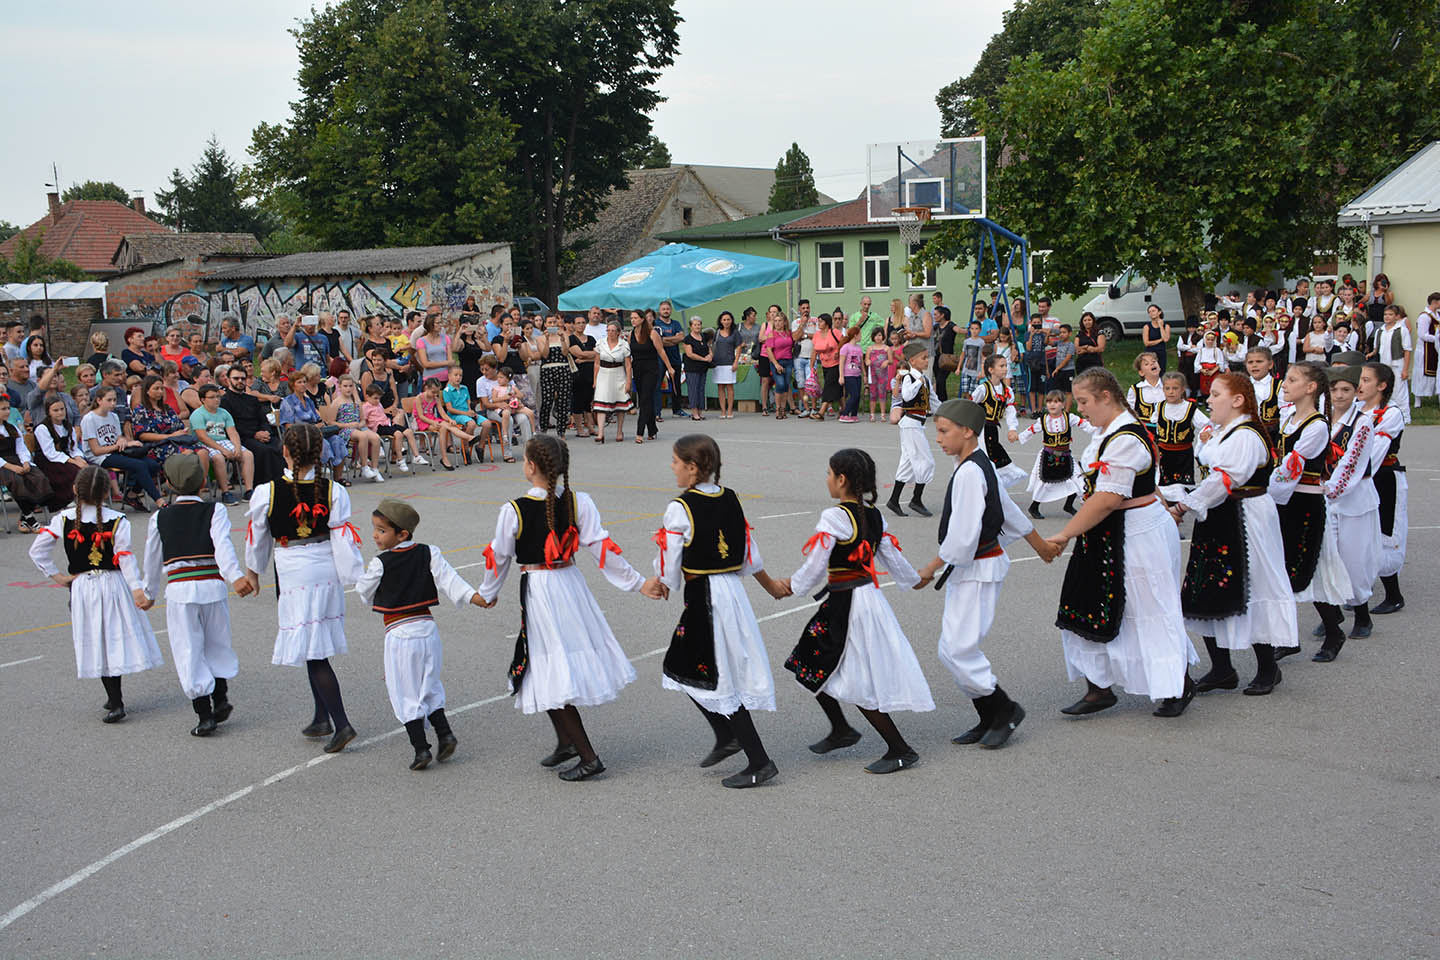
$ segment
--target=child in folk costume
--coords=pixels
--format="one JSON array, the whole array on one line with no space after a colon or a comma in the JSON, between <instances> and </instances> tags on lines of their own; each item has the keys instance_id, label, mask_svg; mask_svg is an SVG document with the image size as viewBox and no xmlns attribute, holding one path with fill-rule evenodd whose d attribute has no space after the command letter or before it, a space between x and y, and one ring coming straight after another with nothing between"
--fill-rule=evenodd
<instances>
[{"instance_id":1,"label":"child in folk costume","mask_svg":"<svg viewBox=\"0 0 1440 960\"><path fill-rule=\"evenodd\" d=\"M441 592L456 605L486 606L477 591L458 574L436 546L414 542L413 535L420 519L417 511L406 502L388 498L381 501L371 516L373 540L381 552L370 561L356 585L357 595L385 619L384 657L386 686L396 718L404 725L415 755L409 767L413 772L426 768L433 757L424 731L427 719L436 733L438 752L433 758L443 763L453 755L457 743L444 712L445 694L440 678L443 654L439 633L431 611L440 601Z\"/></svg>"},{"instance_id":2,"label":"child in folk costume","mask_svg":"<svg viewBox=\"0 0 1440 960\"><path fill-rule=\"evenodd\" d=\"M558 437L540 433L526 442L522 467L531 490L501 508L492 541L485 551L486 573L479 592L484 605L492 606L513 564L520 564L520 627L508 673L509 687L523 713L547 712L556 733L557 747L539 763L549 769L578 756L577 763L558 772L567 783L587 779L606 770L592 746L576 707L610 703L636 675L573 559L582 547L588 550L611 585L628 592L640 589L645 579L629 565L607 533L592 499L571 486L568 446Z\"/></svg>"},{"instance_id":3,"label":"child in folk costume","mask_svg":"<svg viewBox=\"0 0 1440 960\"><path fill-rule=\"evenodd\" d=\"M306 666L314 704L313 720L300 732L311 739L332 736L323 750L338 753L357 735L346 714L340 688L329 658L348 651L344 630L344 585L355 582L363 571L358 534L350 522L351 504L345 488L315 474L324 450L320 428L312 423L292 423L285 429L282 450L287 467L283 478L256 486L249 505L245 561L252 588L258 590L259 572L274 559L278 599L278 627L272 660L275 665Z\"/></svg>"},{"instance_id":4,"label":"child in folk costume","mask_svg":"<svg viewBox=\"0 0 1440 960\"><path fill-rule=\"evenodd\" d=\"M994 467L978 445L986 424L985 410L975 402L955 398L942 405L937 415L937 440L942 449L956 464L948 484L940 522L938 555L919 572L921 589L938 575L946 593L937 654L963 692L971 698L980 722L951 741L961 746L976 743L987 749L1001 748L1025 717L1025 711L999 686L980 644L992 625L999 592L1010 563L1003 543L1024 537L1048 564L1060 550L1042 539L1006 492Z\"/></svg>"},{"instance_id":5,"label":"child in folk costume","mask_svg":"<svg viewBox=\"0 0 1440 960\"><path fill-rule=\"evenodd\" d=\"M1209 472L1199 485L1170 508L1177 521L1186 513L1196 514L1181 599L1188 629L1201 634L1211 659L1211 670L1194 683L1196 692L1236 688L1239 680L1231 661L1232 650L1254 649L1258 673L1243 692L1250 696L1269 695L1283 678L1276 662L1276 647L1292 647L1297 630L1295 599L1285 567L1285 554L1278 513L1267 491L1275 460L1268 436L1258 421L1254 393L1247 376L1229 373L1216 377L1209 400L1213 431L1198 453Z\"/></svg>"},{"instance_id":6,"label":"child in folk costume","mask_svg":"<svg viewBox=\"0 0 1440 960\"><path fill-rule=\"evenodd\" d=\"M1128 394L1129 405L1137 419L1149 429L1149 424L1153 423L1156 409L1164 401L1165 397L1162 381L1162 368L1153 352L1146 351L1139 354L1134 361L1134 368L1142 379L1132 385Z\"/></svg>"},{"instance_id":7,"label":"child in folk costume","mask_svg":"<svg viewBox=\"0 0 1440 960\"><path fill-rule=\"evenodd\" d=\"M1028 512L1034 519L1043 519L1039 504L1064 499L1064 510L1071 515L1075 514L1074 498L1083 492L1079 470L1072 453L1073 433L1076 428L1091 430L1090 425L1080 417L1065 412L1065 394L1053 389L1045 397L1046 413L1019 434L1019 443L1023 445L1033 436L1041 435L1043 445L1030 474L1028 489L1033 499Z\"/></svg>"},{"instance_id":8,"label":"child in folk costume","mask_svg":"<svg viewBox=\"0 0 1440 960\"><path fill-rule=\"evenodd\" d=\"M933 477L935 464L925 430L926 419L938 405L928 377L924 372L928 366L928 347L924 342L913 341L903 347L904 363L895 377L891 418L900 428L900 459L887 507L898 516L906 516L899 502L906 483L913 482L915 486L909 506L918 515L929 518L932 514L923 503L923 490Z\"/></svg>"},{"instance_id":9,"label":"child in folk costume","mask_svg":"<svg viewBox=\"0 0 1440 960\"><path fill-rule=\"evenodd\" d=\"M1372 359L1389 366L1392 371L1394 405L1401 411L1404 423L1409 423L1411 415L1410 409L1409 380L1413 356L1413 345L1403 308L1396 303L1384 307L1384 323L1374 334Z\"/></svg>"},{"instance_id":10,"label":"child in folk costume","mask_svg":"<svg viewBox=\"0 0 1440 960\"><path fill-rule=\"evenodd\" d=\"M1196 655L1186 633L1180 606L1181 556L1178 528L1155 493L1158 456L1148 432L1128 409L1119 382L1105 368L1093 368L1078 375L1072 389L1080 412L1097 430L1083 456L1085 500L1080 510L1051 541L1062 548L1072 538L1077 544L1067 567L1057 615L1069 677L1087 681L1086 695L1060 712L1073 716L1094 713L1117 705L1114 685L1160 702L1154 715L1175 718L1183 713L1195 693L1186 668Z\"/></svg>"},{"instance_id":11,"label":"child in folk costume","mask_svg":"<svg viewBox=\"0 0 1440 960\"><path fill-rule=\"evenodd\" d=\"M785 664L803 686L812 691L831 724L831 733L809 748L818 755L855 744L861 736L845 719L840 702L853 703L887 743L887 753L864 768L870 773L887 774L912 767L919 758L899 732L890 714L896 710L933 711L934 702L915 654L878 584L877 564L882 562L896 582L906 587L920 581L874 504L877 495L875 463L864 450L849 448L831 455L826 479L828 491L839 503L822 511L815 532L805 546L806 560L790 578L780 582L789 590L809 593L818 587L823 601Z\"/></svg>"},{"instance_id":12,"label":"child in folk costume","mask_svg":"<svg viewBox=\"0 0 1440 960\"><path fill-rule=\"evenodd\" d=\"M1159 486L1180 485L1189 486L1194 484L1194 446L1200 435L1210 421L1197 402L1186 398L1187 381L1183 375L1168 371L1162 378L1164 401L1156 406L1154 423L1155 437L1159 453Z\"/></svg>"},{"instance_id":13,"label":"child in folk costume","mask_svg":"<svg viewBox=\"0 0 1440 960\"><path fill-rule=\"evenodd\" d=\"M1415 405L1419 406L1423 397L1440 395L1440 388L1437 384L1437 374L1440 370L1440 292L1434 292L1427 299L1427 307L1418 314L1416 320L1416 336L1419 343L1420 361L1411 378L1411 389Z\"/></svg>"},{"instance_id":14,"label":"child in folk costume","mask_svg":"<svg viewBox=\"0 0 1440 960\"><path fill-rule=\"evenodd\" d=\"M131 527L125 516L104 506L111 488L106 470L94 465L83 468L76 477L74 505L56 514L30 545L29 556L39 570L56 583L68 587L78 677L82 679L100 678L106 692L104 723L115 723L125 718L121 676L163 665L163 659L147 617L140 611L150 606L130 544ZM64 550L68 567L62 573L51 557L57 544Z\"/></svg>"},{"instance_id":15,"label":"child in folk costume","mask_svg":"<svg viewBox=\"0 0 1440 960\"><path fill-rule=\"evenodd\" d=\"M1344 604L1353 608L1354 618L1349 638L1370 637L1373 628L1368 603L1381 563L1379 500L1372 474L1374 446L1385 442L1376 432L1375 417L1363 414L1363 403L1380 392L1377 379L1363 377L1361 365L1329 368L1332 470L1325 487L1329 518L1335 520L1343 560L1349 575L1351 591ZM1325 636L1325 627L1323 623L1312 635Z\"/></svg>"},{"instance_id":16,"label":"child in folk costume","mask_svg":"<svg viewBox=\"0 0 1440 960\"><path fill-rule=\"evenodd\" d=\"M1273 359L1269 348L1258 346L1247 350L1245 361L1246 369L1256 401L1257 422L1264 430L1273 449L1277 443L1282 397L1282 380L1273 374Z\"/></svg>"},{"instance_id":17,"label":"child in folk costume","mask_svg":"<svg viewBox=\"0 0 1440 960\"><path fill-rule=\"evenodd\" d=\"M719 447L709 435L692 434L679 438L672 450L672 471L683 493L668 505L655 539L660 551L653 565L657 575L646 582L643 592L655 598L683 588L685 606L663 662L662 687L686 693L702 712L715 735L715 746L700 764L708 768L743 748L749 761L745 769L721 781L728 788L749 788L770 780L778 773L755 729L750 710L775 710L774 687L764 643L741 578L752 575L776 600L788 595L785 586L767 575L739 499L732 490L718 486L721 464Z\"/></svg>"},{"instance_id":18,"label":"child in folk costume","mask_svg":"<svg viewBox=\"0 0 1440 960\"><path fill-rule=\"evenodd\" d=\"M238 660L232 647L228 595L231 584L241 598L252 592L230 538L231 522L225 504L201 500L208 471L208 462L191 453L176 453L165 460L166 482L178 495L153 515L144 547L145 586L147 597L152 602L165 591L167 635L184 696L190 699L198 721L190 734L205 738L230 716L233 709L228 697L228 681L238 673Z\"/></svg>"},{"instance_id":19,"label":"child in folk costume","mask_svg":"<svg viewBox=\"0 0 1440 960\"><path fill-rule=\"evenodd\" d=\"M1228 367L1224 352L1219 346L1217 333L1212 330L1205 334L1203 343L1196 355L1196 366L1199 373L1198 380L1200 397L1208 397L1211 384L1216 376Z\"/></svg>"},{"instance_id":20,"label":"child in folk costume","mask_svg":"<svg viewBox=\"0 0 1440 960\"><path fill-rule=\"evenodd\" d=\"M1007 442L1014 443L1018 441L1018 421L1014 403L1014 396L1007 383L1009 372L1008 360L1001 356L993 354L984 360L985 378L972 393L969 399L982 406L985 417L982 438L982 449L994 466L1002 488L1008 489L1027 476L1024 470L1013 462L1000 441L1000 424L1005 423Z\"/></svg>"},{"instance_id":21,"label":"child in folk costume","mask_svg":"<svg viewBox=\"0 0 1440 960\"><path fill-rule=\"evenodd\" d=\"M1285 568L1297 603L1312 602L1322 621L1325 642L1312 659L1317 662L1333 662L1344 642L1340 607L1351 595L1349 576L1340 553L1336 519L1328 517L1323 486L1329 475L1330 428L1318 402L1328 391L1328 378L1322 365L1302 361L1289 366L1283 384L1287 409L1280 423L1276 465L1269 482L1269 491L1277 506L1285 554ZM1298 647L1287 645L1276 649L1277 659L1299 651Z\"/></svg>"},{"instance_id":22,"label":"child in folk costume","mask_svg":"<svg viewBox=\"0 0 1440 960\"><path fill-rule=\"evenodd\" d=\"M1379 501L1381 548L1378 573L1385 590L1385 599L1371 610L1372 614L1389 614L1403 609L1405 602L1399 586L1398 575L1404 564L1408 537L1408 481L1405 469L1398 459L1407 411L1391 394L1395 384L1391 367L1382 363L1368 363L1360 374L1362 382L1372 377L1375 386L1366 386L1365 415L1374 418L1376 436L1371 454L1372 475Z\"/></svg>"},{"instance_id":23,"label":"child in folk costume","mask_svg":"<svg viewBox=\"0 0 1440 960\"><path fill-rule=\"evenodd\" d=\"M11 405L8 396L0 391L0 480L9 490L21 513L17 528L24 533L33 533L40 529L36 512L43 504L57 510L66 502L66 498L57 494L41 468L32 462L24 430L8 422Z\"/></svg>"}]
</instances>

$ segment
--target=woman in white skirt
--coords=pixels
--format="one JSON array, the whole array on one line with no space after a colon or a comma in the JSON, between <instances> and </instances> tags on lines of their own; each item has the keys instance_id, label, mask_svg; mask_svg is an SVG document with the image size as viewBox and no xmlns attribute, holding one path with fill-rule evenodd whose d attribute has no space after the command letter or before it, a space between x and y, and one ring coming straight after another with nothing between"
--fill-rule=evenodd
<instances>
[{"instance_id":1,"label":"woman in white skirt","mask_svg":"<svg viewBox=\"0 0 1440 960\"><path fill-rule=\"evenodd\" d=\"M1385 599L1370 612L1380 615L1398 612L1405 604L1400 588L1398 575L1404 564L1408 538L1408 481L1406 471L1398 458L1406 420L1405 411L1391 398L1395 383L1393 370L1386 364L1368 363L1362 371L1359 390L1365 413L1375 421L1376 440L1371 449L1372 474L1378 497L1381 538L1379 577L1385 590Z\"/></svg>"},{"instance_id":2,"label":"woman in white skirt","mask_svg":"<svg viewBox=\"0 0 1440 960\"><path fill-rule=\"evenodd\" d=\"M693 434L682 437L672 446L672 471L683 494L668 505L655 539L659 552L654 563L655 574L641 590L651 597L667 597L671 591L682 591L686 603L663 663L662 687L686 693L703 713L715 736L715 746L700 764L707 768L743 749L749 762L744 770L721 781L728 788L749 788L771 780L778 772L757 734L750 710L775 710L774 685L762 636L741 579L751 575L776 599L789 595L783 584L768 577L737 494L718 485L721 464L719 447L709 435Z\"/></svg>"},{"instance_id":3,"label":"woman in white skirt","mask_svg":"<svg viewBox=\"0 0 1440 960\"><path fill-rule=\"evenodd\" d=\"M513 564L520 564L520 629L507 676L516 707L528 714L545 710L554 726L558 746L540 762L546 769L578 756L578 763L559 772L562 780L580 781L605 771L588 737L576 707L609 703L636 675L573 559L581 547L588 550L609 582L623 591L638 591L645 579L627 563L603 526L592 498L571 488L568 447L559 437L536 435L525 446L523 471L532 486L527 494L501 507L494 537L485 552L486 574L478 592L484 605L492 606Z\"/></svg>"},{"instance_id":4,"label":"woman in white skirt","mask_svg":"<svg viewBox=\"0 0 1440 960\"><path fill-rule=\"evenodd\" d=\"M624 418L626 413L634 408L634 401L629 391L632 375L631 355L629 342L621 336L621 325L618 319L611 319L606 327L606 339L596 345L596 360L594 364L592 409L598 421L595 442L604 444L605 440L605 427L612 415L617 425L616 442L623 441Z\"/></svg>"},{"instance_id":5,"label":"woman in white skirt","mask_svg":"<svg viewBox=\"0 0 1440 960\"><path fill-rule=\"evenodd\" d=\"M1091 425L1080 417L1066 412L1064 393L1052 389L1045 396L1045 413L1018 435L1021 446L1034 436L1041 436L1043 445L1030 473L1028 487L1032 502L1028 512L1034 519L1044 519L1039 505L1063 499L1065 513L1075 515L1074 501L1076 496L1084 493L1081 472L1072 452L1074 431L1080 429L1093 433Z\"/></svg>"},{"instance_id":6,"label":"woman in white skirt","mask_svg":"<svg viewBox=\"0 0 1440 960\"><path fill-rule=\"evenodd\" d=\"M80 469L74 484L75 503L54 516L30 544L29 556L39 570L56 583L68 587L78 678L101 680L107 694L103 723L115 723L125 718L121 676L164 665L163 658L147 616L141 611L152 606L144 591L138 565L130 547L131 528L127 517L104 506L111 490L108 473L97 465ZM53 561L55 546L62 547L69 563L63 573Z\"/></svg>"},{"instance_id":7,"label":"woman in white skirt","mask_svg":"<svg viewBox=\"0 0 1440 960\"><path fill-rule=\"evenodd\" d=\"M1369 637L1373 629L1368 603L1382 562L1379 500L1372 475L1374 446L1384 442L1376 431L1375 418L1363 412L1364 399L1358 392L1366 382L1359 365L1329 369L1331 434L1332 447L1342 451L1325 485L1328 513L1326 518L1335 520L1342 558L1349 575L1350 593L1344 603L1353 609L1354 620L1349 635L1351 639ZM1369 384L1372 391L1376 385L1372 379Z\"/></svg>"},{"instance_id":8,"label":"woman in white skirt","mask_svg":"<svg viewBox=\"0 0 1440 960\"><path fill-rule=\"evenodd\" d=\"M245 561L252 588L258 592L260 572L274 559L278 599L278 627L272 660L275 665L306 666L314 704L313 721L300 731L311 739L332 736L323 750L335 754L357 736L346 715L340 688L329 658L348 651L344 629L345 585L356 583L364 569L357 530L350 522L351 504L345 488L315 475L324 448L320 428L310 423L294 423L285 429L282 451L287 467L283 478L256 487L249 505Z\"/></svg>"},{"instance_id":9,"label":"woman in white skirt","mask_svg":"<svg viewBox=\"0 0 1440 960\"><path fill-rule=\"evenodd\" d=\"M878 584L878 563L904 588L920 582L874 503L877 495L875 463L866 451L847 447L830 456L826 481L829 494L840 503L821 512L814 534L805 545L806 560L782 585L806 595L819 588L824 602L806 626L785 665L814 696L832 725L829 735L809 747L817 755L855 744L862 737L846 720L839 702L853 703L888 744L885 755L865 767L867 773L886 774L913 767L919 757L901 735L889 714L897 710L928 711L935 709L931 693L912 648Z\"/></svg>"},{"instance_id":10,"label":"woman in white skirt","mask_svg":"<svg viewBox=\"0 0 1440 960\"><path fill-rule=\"evenodd\" d=\"M1195 692L1186 667L1197 658L1187 635L1180 607L1181 555L1177 526L1155 494L1158 456L1148 433L1127 407L1121 387L1110 371L1096 366L1077 375L1071 389L1079 411L1097 430L1084 454L1086 498L1079 511L1051 541L1062 547L1072 538L1078 541L1066 570L1057 617L1069 679L1086 679L1087 693L1061 713L1084 716L1114 706L1118 701L1113 686L1160 701L1154 715L1173 718L1183 713Z\"/></svg>"},{"instance_id":11,"label":"woman in white skirt","mask_svg":"<svg viewBox=\"0 0 1440 960\"><path fill-rule=\"evenodd\" d=\"M1288 408L1280 421L1276 468L1271 475L1268 491L1277 505L1285 553L1286 571L1297 603L1312 602L1321 619L1324 643L1312 659L1317 662L1333 662L1344 642L1340 606L1351 594L1349 576L1340 553L1336 520L1327 516L1323 482L1329 473L1330 426L1317 406L1329 391L1326 369L1308 361L1289 365L1282 387ZM1299 646L1276 647L1277 659L1299 652Z\"/></svg>"},{"instance_id":12,"label":"woman in white skirt","mask_svg":"<svg viewBox=\"0 0 1440 960\"><path fill-rule=\"evenodd\" d=\"M1178 523L1187 512L1196 516L1181 597L1188 630L1201 634L1211 660L1211 670L1194 683L1196 693L1238 687L1238 676L1231 662L1231 651L1254 649L1258 673L1243 692L1249 696L1269 695L1283 678L1276 662L1276 647L1292 647L1297 632L1295 599L1285 567L1285 551L1277 509L1267 490L1275 459L1265 430L1259 419L1253 387L1247 375L1227 372L1213 379L1208 404L1213 429L1203 438L1198 460L1209 469L1203 481L1170 508Z\"/></svg>"},{"instance_id":13,"label":"woman in white skirt","mask_svg":"<svg viewBox=\"0 0 1440 960\"><path fill-rule=\"evenodd\" d=\"M1027 476L1023 468L1012 462L1000 439L1000 426L1004 423L1007 442L1018 442L1018 420L1014 403L1014 395L1007 383L1009 376L1008 360L1001 355L993 354L984 359L983 366L985 377L972 391L970 399L984 407L986 420L982 440L982 448L994 466L1002 488L1008 489Z\"/></svg>"}]
</instances>

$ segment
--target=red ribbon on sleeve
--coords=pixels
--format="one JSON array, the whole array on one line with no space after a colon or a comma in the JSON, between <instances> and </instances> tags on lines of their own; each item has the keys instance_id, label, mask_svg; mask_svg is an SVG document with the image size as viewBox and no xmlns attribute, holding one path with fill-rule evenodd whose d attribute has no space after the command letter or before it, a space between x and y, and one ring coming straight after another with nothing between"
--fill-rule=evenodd
<instances>
[{"instance_id":1,"label":"red ribbon on sleeve","mask_svg":"<svg viewBox=\"0 0 1440 960\"><path fill-rule=\"evenodd\" d=\"M492 542L486 546L483 553L486 571L492 573L498 568Z\"/></svg>"},{"instance_id":2,"label":"red ribbon on sleeve","mask_svg":"<svg viewBox=\"0 0 1440 960\"><path fill-rule=\"evenodd\" d=\"M347 521L343 526L339 528L340 532L347 534L352 541L358 548L362 543L360 533L354 524Z\"/></svg>"},{"instance_id":3,"label":"red ribbon on sleeve","mask_svg":"<svg viewBox=\"0 0 1440 960\"><path fill-rule=\"evenodd\" d=\"M1285 459L1285 468L1290 480L1300 476L1303 471L1304 459L1297 451L1291 451Z\"/></svg>"},{"instance_id":4,"label":"red ribbon on sleeve","mask_svg":"<svg viewBox=\"0 0 1440 960\"><path fill-rule=\"evenodd\" d=\"M1102 474L1109 474L1110 471L1108 466L1109 465L1102 461L1097 461L1090 464L1088 469L1095 470Z\"/></svg>"},{"instance_id":5,"label":"red ribbon on sleeve","mask_svg":"<svg viewBox=\"0 0 1440 960\"><path fill-rule=\"evenodd\" d=\"M622 554L622 549L608 536L601 542L598 565L601 570L604 570L605 566L607 552L612 552L618 556Z\"/></svg>"},{"instance_id":6,"label":"red ribbon on sleeve","mask_svg":"<svg viewBox=\"0 0 1440 960\"><path fill-rule=\"evenodd\" d=\"M1228 473L1222 469L1217 468L1212 472L1219 474L1221 478L1227 494L1231 492L1233 480Z\"/></svg>"},{"instance_id":7,"label":"red ribbon on sleeve","mask_svg":"<svg viewBox=\"0 0 1440 960\"><path fill-rule=\"evenodd\" d=\"M680 535L678 531L670 530L662 526L657 530L652 539L660 551L660 575L663 579L665 575L665 555L667 551L668 541L668 535Z\"/></svg>"},{"instance_id":8,"label":"red ribbon on sleeve","mask_svg":"<svg viewBox=\"0 0 1440 960\"><path fill-rule=\"evenodd\" d=\"M817 532L808 539L802 550L802 554L808 556L814 549L818 545L824 548L829 548L830 535L822 531Z\"/></svg>"},{"instance_id":9,"label":"red ribbon on sleeve","mask_svg":"<svg viewBox=\"0 0 1440 960\"><path fill-rule=\"evenodd\" d=\"M897 538L891 533L887 531L883 535L884 538L889 540L894 548L898 552L903 552Z\"/></svg>"},{"instance_id":10,"label":"red ribbon on sleeve","mask_svg":"<svg viewBox=\"0 0 1440 960\"><path fill-rule=\"evenodd\" d=\"M746 560L747 564L751 562L751 547L753 527L747 520L746 523Z\"/></svg>"}]
</instances>

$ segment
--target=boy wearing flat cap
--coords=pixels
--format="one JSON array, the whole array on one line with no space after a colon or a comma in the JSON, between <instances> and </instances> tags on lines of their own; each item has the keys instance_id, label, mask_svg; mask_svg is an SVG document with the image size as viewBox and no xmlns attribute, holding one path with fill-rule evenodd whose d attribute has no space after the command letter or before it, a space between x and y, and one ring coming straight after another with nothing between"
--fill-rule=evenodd
<instances>
[{"instance_id":1,"label":"boy wearing flat cap","mask_svg":"<svg viewBox=\"0 0 1440 960\"><path fill-rule=\"evenodd\" d=\"M925 431L926 418L936 409L937 401L928 377L924 372L928 364L928 346L922 341L912 341L903 348L905 363L897 374L893 390L895 400L891 419L900 427L900 458L887 507L897 516L907 516L901 506L900 498L907 483L914 483L915 487L909 506L917 515L928 517L933 515L923 504L924 487L933 477L935 464Z\"/></svg>"},{"instance_id":2,"label":"boy wearing flat cap","mask_svg":"<svg viewBox=\"0 0 1440 960\"><path fill-rule=\"evenodd\" d=\"M145 593L152 603L164 587L168 638L180 682L199 720L191 732L196 737L209 737L234 709L228 698L228 681L238 673L238 661L232 647L228 600L230 585L242 598L252 591L230 537L231 522L224 504L204 501L199 495L205 483L207 465L193 453L175 453L164 462L167 483L177 494L173 501L153 514L144 548Z\"/></svg>"},{"instance_id":3,"label":"boy wearing flat cap","mask_svg":"<svg viewBox=\"0 0 1440 960\"><path fill-rule=\"evenodd\" d=\"M939 555L918 572L921 579L914 589L922 589L938 575L946 591L938 655L963 692L972 698L980 723L951 741L960 745L976 743L991 750L1003 746L1026 713L998 684L980 644L992 625L1000 589L1010 563L1003 544L1023 537L1046 563L1051 562L1060 550L1038 535L1026 514L1010 499L979 442L986 421L983 407L971 400L951 399L940 405L935 417L938 444L957 463L947 486L939 530Z\"/></svg>"},{"instance_id":4,"label":"boy wearing flat cap","mask_svg":"<svg viewBox=\"0 0 1440 960\"><path fill-rule=\"evenodd\" d=\"M382 500L372 514L373 540L381 552L371 560L356 586L358 595L383 617L386 629L384 658L386 686L396 718L404 724L415 754L409 769L422 771L433 759L424 731L427 718L436 732L439 762L452 757L457 743L444 712L445 694L440 678L443 646L430 609L438 605L441 590L457 607L468 603L484 606L476 590L455 571L436 546L414 542L413 535L419 521L418 512L406 502L390 498Z\"/></svg>"}]
</instances>

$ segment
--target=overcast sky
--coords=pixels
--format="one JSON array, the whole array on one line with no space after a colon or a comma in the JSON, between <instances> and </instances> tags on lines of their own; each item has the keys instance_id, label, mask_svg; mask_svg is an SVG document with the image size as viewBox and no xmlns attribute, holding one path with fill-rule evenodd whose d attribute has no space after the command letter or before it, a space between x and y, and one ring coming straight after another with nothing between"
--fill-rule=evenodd
<instances>
[{"instance_id":1,"label":"overcast sky","mask_svg":"<svg viewBox=\"0 0 1440 960\"><path fill-rule=\"evenodd\" d=\"M296 50L288 29L309 12L311 0L254 0L197 4L190 0L132 0L128 3L51 0L40 4L7 4L4 51L0 55L0 124L6 149L0 152L0 218L24 226L43 216L52 162L58 165L61 187L89 180L111 180L151 201L176 166L189 171L212 132L235 160L246 160L251 131L258 123L287 121L295 88ZM864 143L938 136L939 120L933 97L940 86L969 71L991 35L997 31L1010 0L969 0L961 5L918 0L681 0L681 53L658 86L669 99L655 113L655 129L677 162L773 167L793 140L811 157L820 190L840 199L856 196L864 182Z\"/></svg>"}]
</instances>

